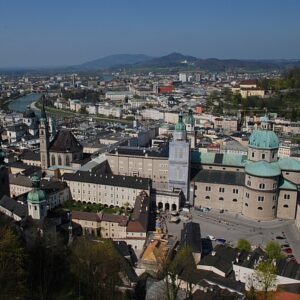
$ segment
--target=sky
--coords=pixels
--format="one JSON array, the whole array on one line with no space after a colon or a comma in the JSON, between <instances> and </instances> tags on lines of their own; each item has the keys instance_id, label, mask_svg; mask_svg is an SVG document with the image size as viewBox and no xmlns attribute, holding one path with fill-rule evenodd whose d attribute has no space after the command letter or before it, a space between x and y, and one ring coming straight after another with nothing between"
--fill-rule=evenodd
<instances>
[{"instance_id":1,"label":"sky","mask_svg":"<svg viewBox=\"0 0 300 300\"><path fill-rule=\"evenodd\" d=\"M203 58L272 59L300 59L300 0L157 0L13 0L0 0L0 67L59 66L78 64L113 54L129 53L133 54L140 53L155 56L160 56L176 52Z\"/></svg>"}]
</instances>

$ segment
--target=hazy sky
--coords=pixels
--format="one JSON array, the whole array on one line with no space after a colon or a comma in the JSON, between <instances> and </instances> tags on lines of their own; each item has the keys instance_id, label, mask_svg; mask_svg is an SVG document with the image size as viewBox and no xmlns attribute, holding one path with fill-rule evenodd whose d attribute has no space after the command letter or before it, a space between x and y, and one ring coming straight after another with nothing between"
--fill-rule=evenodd
<instances>
[{"instance_id":1,"label":"hazy sky","mask_svg":"<svg viewBox=\"0 0 300 300\"><path fill-rule=\"evenodd\" d=\"M171 52L179 52L203 58L211 57L226 58L300 58L300 0L154 0L0 0L0 67L66 65L80 63L112 54L125 53L142 53L155 56L165 55Z\"/></svg>"}]
</instances>

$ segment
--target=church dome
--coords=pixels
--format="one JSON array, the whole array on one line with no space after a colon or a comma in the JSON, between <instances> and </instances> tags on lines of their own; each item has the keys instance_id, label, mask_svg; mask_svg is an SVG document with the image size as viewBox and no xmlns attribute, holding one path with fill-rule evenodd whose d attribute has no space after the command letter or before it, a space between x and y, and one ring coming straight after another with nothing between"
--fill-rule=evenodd
<instances>
[{"instance_id":1,"label":"church dome","mask_svg":"<svg viewBox=\"0 0 300 300\"><path fill-rule=\"evenodd\" d=\"M253 148L264 149L275 149L279 147L279 140L277 136L273 131L265 130L255 130L251 135L249 139L249 143L248 145Z\"/></svg>"},{"instance_id":2,"label":"church dome","mask_svg":"<svg viewBox=\"0 0 300 300\"><path fill-rule=\"evenodd\" d=\"M263 177L275 177L280 175L281 174L281 170L278 165L277 163L269 163L265 161L258 161L260 162L250 163L250 164L246 166L245 171L246 173L254 176Z\"/></svg>"},{"instance_id":3,"label":"church dome","mask_svg":"<svg viewBox=\"0 0 300 300\"><path fill-rule=\"evenodd\" d=\"M33 176L32 178L33 186L33 190L28 193L27 200L29 202L37 204L41 202L46 200L46 195L44 191L40 189L40 180L38 176Z\"/></svg>"},{"instance_id":4,"label":"church dome","mask_svg":"<svg viewBox=\"0 0 300 300\"><path fill-rule=\"evenodd\" d=\"M190 108L188 115L184 118L184 122L185 124L189 124L193 126L195 125L195 119L193 115L193 112Z\"/></svg>"}]
</instances>

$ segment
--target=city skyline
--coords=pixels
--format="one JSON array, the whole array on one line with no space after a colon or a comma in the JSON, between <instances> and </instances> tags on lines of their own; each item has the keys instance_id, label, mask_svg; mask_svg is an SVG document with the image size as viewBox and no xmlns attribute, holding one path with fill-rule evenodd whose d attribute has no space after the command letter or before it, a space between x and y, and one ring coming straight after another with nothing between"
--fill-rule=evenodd
<instances>
[{"instance_id":1,"label":"city skyline","mask_svg":"<svg viewBox=\"0 0 300 300\"><path fill-rule=\"evenodd\" d=\"M157 1L146 2L136 1L90 1L84 4L76 0L71 3L52 1L44 4L34 0L26 3L22 3L18 1L5 1L0 4L0 36L2 41L0 51L0 68L40 66L64 66L82 63L109 55L127 53L133 54L140 53L156 57L165 55L172 52L178 52L200 58L243 59L299 59L300 42L297 31L300 27L300 21L297 15L300 8L300 4L297 0L281 1L249 1L241 3L235 0L222 2L216 1L165 1L161 3Z\"/></svg>"}]
</instances>

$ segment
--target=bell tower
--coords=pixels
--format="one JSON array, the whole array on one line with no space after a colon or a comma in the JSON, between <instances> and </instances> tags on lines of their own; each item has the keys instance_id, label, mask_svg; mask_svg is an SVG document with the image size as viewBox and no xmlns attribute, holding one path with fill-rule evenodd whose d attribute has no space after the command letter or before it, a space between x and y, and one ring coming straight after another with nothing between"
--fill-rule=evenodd
<instances>
[{"instance_id":1,"label":"bell tower","mask_svg":"<svg viewBox=\"0 0 300 300\"><path fill-rule=\"evenodd\" d=\"M173 134L173 140L169 142L169 178L168 185L171 190L177 189L181 189L183 193L185 202L189 202L190 170L190 151L191 147L190 142L187 138L186 126L183 121L183 117L181 113L179 115L178 122L175 127Z\"/></svg>"},{"instance_id":2,"label":"bell tower","mask_svg":"<svg viewBox=\"0 0 300 300\"><path fill-rule=\"evenodd\" d=\"M40 147L40 153L41 165L42 171L46 171L48 169L49 165L49 131L47 118L45 110L44 104L43 102L43 107L41 113L39 129Z\"/></svg>"},{"instance_id":3,"label":"bell tower","mask_svg":"<svg viewBox=\"0 0 300 300\"><path fill-rule=\"evenodd\" d=\"M47 215L47 206L46 195L44 191L40 189L40 180L38 176L34 175L32 178L33 188L28 194L27 198L28 208L28 213L32 218L33 219L40 220L44 219Z\"/></svg>"}]
</instances>

